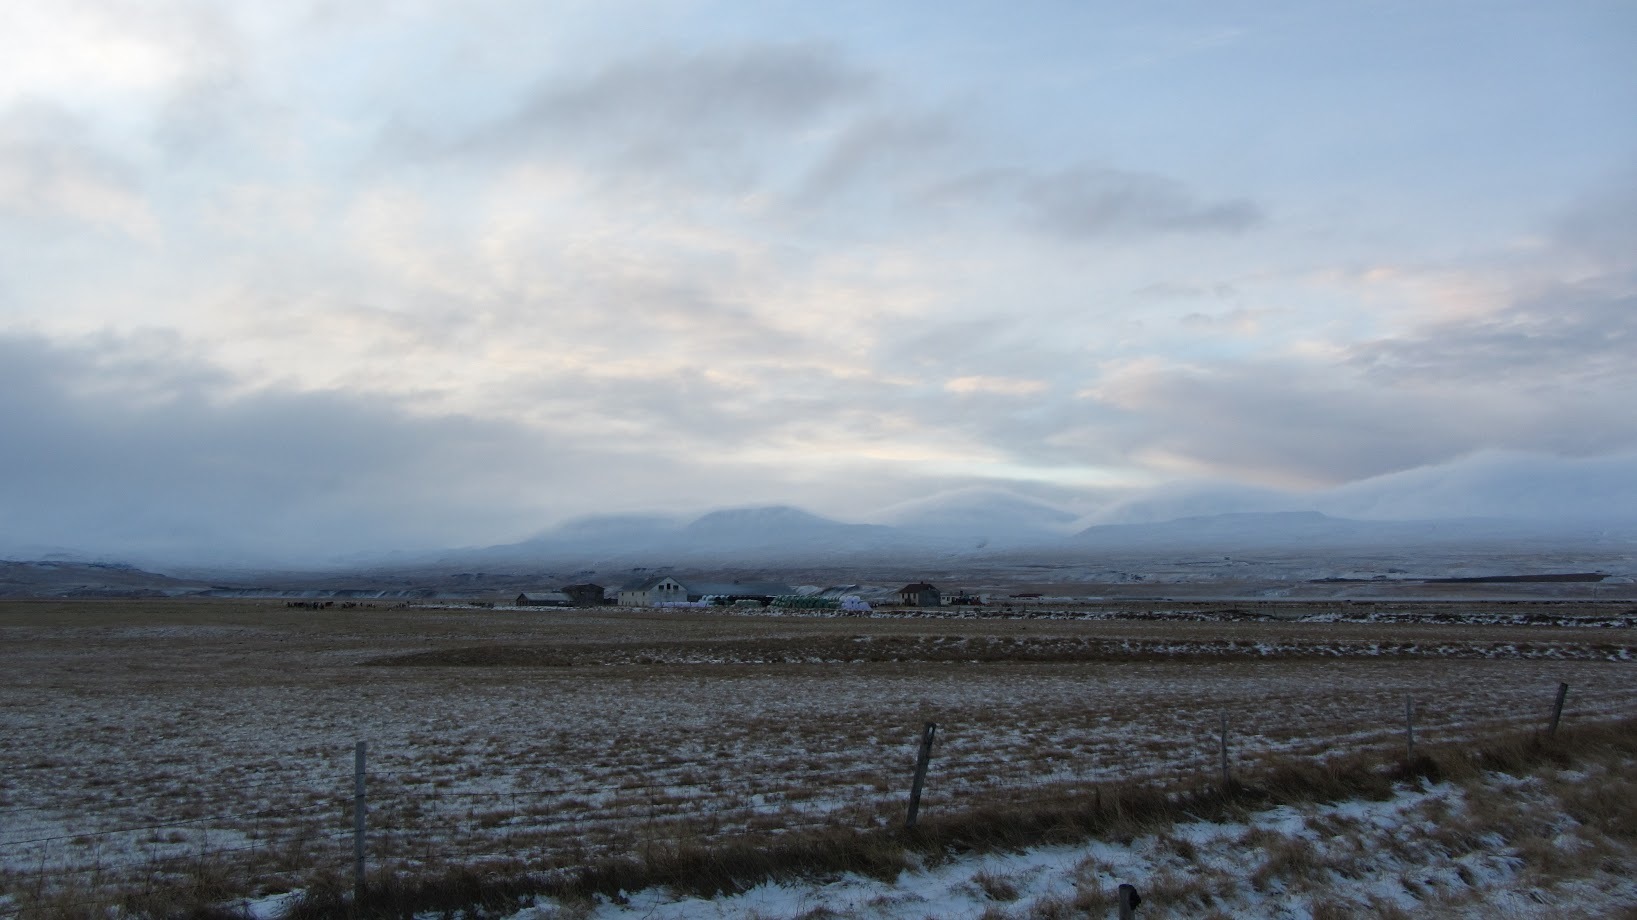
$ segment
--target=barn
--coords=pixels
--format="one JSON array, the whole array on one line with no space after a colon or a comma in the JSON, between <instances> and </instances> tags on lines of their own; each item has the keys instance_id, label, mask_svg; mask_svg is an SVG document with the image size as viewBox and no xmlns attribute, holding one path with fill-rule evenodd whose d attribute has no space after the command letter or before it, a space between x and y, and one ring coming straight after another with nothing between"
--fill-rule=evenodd
<instances>
[{"instance_id":1,"label":"barn","mask_svg":"<svg viewBox=\"0 0 1637 920\"><path fill-rule=\"evenodd\" d=\"M571 606L585 608L602 606L605 602L605 590L603 586L589 583L564 586L560 591L566 595Z\"/></svg>"},{"instance_id":2,"label":"barn","mask_svg":"<svg viewBox=\"0 0 1637 920\"><path fill-rule=\"evenodd\" d=\"M900 603L906 606L929 607L941 606L942 600L940 592L934 585L923 582L917 582L905 586L899 590Z\"/></svg>"},{"instance_id":3,"label":"barn","mask_svg":"<svg viewBox=\"0 0 1637 920\"><path fill-rule=\"evenodd\" d=\"M685 602L689 600L689 592L686 586L671 576L657 576L634 581L620 588L618 595L619 606L636 607L650 607L665 603Z\"/></svg>"}]
</instances>

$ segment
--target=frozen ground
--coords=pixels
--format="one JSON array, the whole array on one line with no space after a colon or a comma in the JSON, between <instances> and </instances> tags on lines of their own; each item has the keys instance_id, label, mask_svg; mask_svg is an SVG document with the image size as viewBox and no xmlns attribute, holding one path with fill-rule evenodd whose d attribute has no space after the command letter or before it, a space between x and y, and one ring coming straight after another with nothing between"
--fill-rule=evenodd
<instances>
[{"instance_id":1,"label":"frozen ground","mask_svg":"<svg viewBox=\"0 0 1637 920\"><path fill-rule=\"evenodd\" d=\"M1392 623L775 618L708 614L461 610L289 611L280 602L23 602L0 605L1 692L8 704L0 712L0 862L8 892L44 884L112 884L221 859L234 867L233 884L253 893L296 883L315 866L344 867L350 848L353 742L368 740L371 858L405 867L515 861L554 866L670 841L777 835L830 824L867 828L900 820L916 741L926 720L941 726L924 809L1022 801L1119 779L1180 784L1214 769L1219 715L1230 718L1234 767L1372 749L1389 758L1402 742L1404 697L1416 698L1418 742L1432 746L1545 721L1558 681L1572 685L1569 721L1637 712L1630 629Z\"/></svg>"},{"instance_id":2,"label":"frozen ground","mask_svg":"<svg viewBox=\"0 0 1637 920\"><path fill-rule=\"evenodd\" d=\"M885 918L894 919L1113 917L1117 886L1132 883L1142 896L1141 918L1309 918L1434 916L1480 920L1496 917L1604 918L1629 915L1637 906L1637 885L1628 872L1634 849L1570 818L1553 785L1587 778L1556 776L1520 782L1504 776L1489 777L1472 790L1446 783L1403 789L1391 800L1280 808L1256 813L1240 824L1190 823L1123 842L1103 842L958 858L903 873L891 882L844 874L830 879L771 881L736 895L713 898L681 897L660 888L569 906L545 899L512 920L553 920L572 917L594 920L706 920L710 918ZM1586 869L1572 878L1543 876L1526 850L1545 849ZM1520 802L1510 822L1491 823L1475 799L1488 795L1508 796ZM1538 840L1507 839L1507 830L1534 823L1546 834Z\"/></svg>"}]
</instances>

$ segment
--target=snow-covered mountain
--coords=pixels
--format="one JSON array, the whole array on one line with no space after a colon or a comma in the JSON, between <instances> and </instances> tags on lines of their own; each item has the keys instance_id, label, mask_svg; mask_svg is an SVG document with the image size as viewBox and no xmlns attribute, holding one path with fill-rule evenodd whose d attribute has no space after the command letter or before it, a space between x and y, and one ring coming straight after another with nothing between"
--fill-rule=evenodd
<instances>
[{"instance_id":1,"label":"snow-covered mountain","mask_svg":"<svg viewBox=\"0 0 1637 920\"><path fill-rule=\"evenodd\" d=\"M905 557L950 552L960 547L958 541L874 524L846 523L787 506L767 506L717 510L689 519L652 515L599 516L567 522L519 543L446 553L440 561L466 565L520 562L569 562L588 565L638 563L646 565L792 562L845 559L887 553Z\"/></svg>"},{"instance_id":2,"label":"snow-covered mountain","mask_svg":"<svg viewBox=\"0 0 1637 920\"><path fill-rule=\"evenodd\" d=\"M882 522L908 532L956 541L971 549L1001 548L1061 542L1078 519L1075 514L1042 501L1002 489L972 488L945 493L892 506L877 515Z\"/></svg>"},{"instance_id":3,"label":"snow-covered mountain","mask_svg":"<svg viewBox=\"0 0 1637 920\"><path fill-rule=\"evenodd\" d=\"M1073 535L1073 545L1086 548L1110 549L1207 548L1229 551L1246 548L1309 548L1474 545L1575 538L1576 532L1523 521L1475 518L1444 520L1374 521L1333 517L1314 511L1234 513L1180 518L1159 523L1095 525Z\"/></svg>"},{"instance_id":4,"label":"snow-covered mountain","mask_svg":"<svg viewBox=\"0 0 1637 920\"><path fill-rule=\"evenodd\" d=\"M1034 563L1087 565L1098 559L1199 551L1232 556L1256 550L1281 550L1303 555L1347 554L1351 550L1520 552L1592 547L1637 554L1637 529L1632 526L1591 528L1494 519L1378 521L1333 517L1315 511L1251 512L1185 517L1156 523L1102 524L1070 533L1076 518L1067 510L1004 490L973 489L894 506L875 516L880 523L849 523L788 506L731 508L696 515L618 514L570 520L516 543L334 563L325 572L490 572L661 567L723 568L827 565L838 568L901 564L907 567ZM183 571L190 577L218 577L197 564Z\"/></svg>"},{"instance_id":5,"label":"snow-covered mountain","mask_svg":"<svg viewBox=\"0 0 1637 920\"><path fill-rule=\"evenodd\" d=\"M682 533L693 549L761 550L776 547L802 547L831 552L878 547L902 542L902 537L890 528L877 525L843 523L788 506L769 506L730 509L711 512L696 519L683 528Z\"/></svg>"},{"instance_id":6,"label":"snow-covered mountain","mask_svg":"<svg viewBox=\"0 0 1637 920\"><path fill-rule=\"evenodd\" d=\"M978 559L987 556L1029 554L1048 560L1102 553L1207 550L1225 553L1274 548L1305 550L1604 543L1633 539L1637 534L1572 531L1529 522L1489 519L1374 521L1332 517L1316 511L1250 512L1187 517L1156 523L1097 525L1072 533L1075 517L1064 509L1001 490L968 490L884 509L875 525L839 521L786 505L715 510L693 518L658 515L612 515L571 520L522 542L439 554L438 564L487 567L505 564L571 564L589 567L619 565L750 565L891 560Z\"/></svg>"}]
</instances>

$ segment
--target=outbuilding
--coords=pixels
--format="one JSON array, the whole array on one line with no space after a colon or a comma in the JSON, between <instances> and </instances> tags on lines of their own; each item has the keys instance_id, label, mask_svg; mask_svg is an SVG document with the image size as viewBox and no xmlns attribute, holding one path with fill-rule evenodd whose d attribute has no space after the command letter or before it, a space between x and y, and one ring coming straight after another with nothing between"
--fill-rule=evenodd
<instances>
[{"instance_id":1,"label":"outbuilding","mask_svg":"<svg viewBox=\"0 0 1637 920\"><path fill-rule=\"evenodd\" d=\"M900 603L906 606L929 607L937 607L942 605L942 598L940 592L934 585L923 582L917 582L905 586L899 590Z\"/></svg>"},{"instance_id":2,"label":"outbuilding","mask_svg":"<svg viewBox=\"0 0 1637 920\"><path fill-rule=\"evenodd\" d=\"M569 597L562 592L550 591L539 591L532 594L525 592L518 595L514 602L514 606L523 607L537 606L552 607L568 607L570 603Z\"/></svg>"},{"instance_id":3,"label":"outbuilding","mask_svg":"<svg viewBox=\"0 0 1637 920\"><path fill-rule=\"evenodd\" d=\"M585 608L602 606L605 602L605 590L603 586L589 583L564 586L561 590L567 597L571 606Z\"/></svg>"}]
</instances>

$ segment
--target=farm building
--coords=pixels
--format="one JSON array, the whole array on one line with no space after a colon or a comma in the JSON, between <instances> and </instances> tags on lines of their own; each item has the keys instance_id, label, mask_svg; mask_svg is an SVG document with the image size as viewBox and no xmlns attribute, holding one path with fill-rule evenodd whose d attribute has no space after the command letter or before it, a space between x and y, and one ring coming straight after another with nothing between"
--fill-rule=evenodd
<instances>
[{"instance_id":1,"label":"farm building","mask_svg":"<svg viewBox=\"0 0 1637 920\"><path fill-rule=\"evenodd\" d=\"M941 606L942 600L939 590L933 585L923 582L917 582L905 586L899 590L900 603L907 606L932 607Z\"/></svg>"},{"instance_id":2,"label":"farm building","mask_svg":"<svg viewBox=\"0 0 1637 920\"><path fill-rule=\"evenodd\" d=\"M596 584L587 583L564 586L561 591L566 595L571 606L584 608L602 606L605 602L605 588Z\"/></svg>"},{"instance_id":3,"label":"farm building","mask_svg":"<svg viewBox=\"0 0 1637 920\"><path fill-rule=\"evenodd\" d=\"M737 581L729 583L712 583L698 582L688 585L688 599L695 601L710 601L724 605L731 605L741 601L755 601L766 607L776 598L793 594L793 589L788 585L769 582L744 582Z\"/></svg>"},{"instance_id":4,"label":"farm building","mask_svg":"<svg viewBox=\"0 0 1637 920\"><path fill-rule=\"evenodd\" d=\"M565 593L553 591L539 591L532 593L525 592L519 594L514 602L515 606L523 607L536 606L565 607L570 605L570 597Z\"/></svg>"},{"instance_id":5,"label":"farm building","mask_svg":"<svg viewBox=\"0 0 1637 920\"><path fill-rule=\"evenodd\" d=\"M666 603L686 602L689 598L689 591L682 583L669 576L658 576L636 581L620 588L618 595L619 606L640 607L648 607Z\"/></svg>"}]
</instances>

